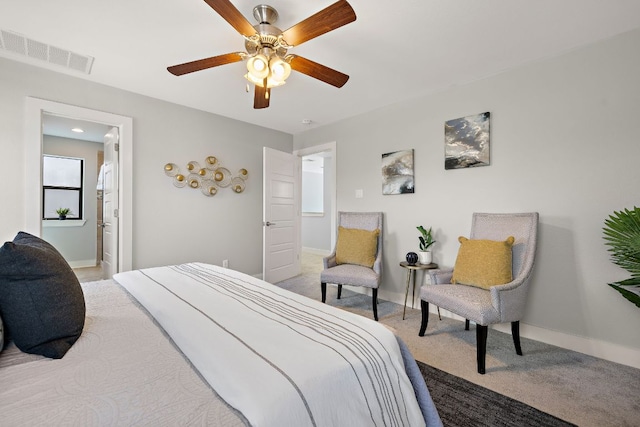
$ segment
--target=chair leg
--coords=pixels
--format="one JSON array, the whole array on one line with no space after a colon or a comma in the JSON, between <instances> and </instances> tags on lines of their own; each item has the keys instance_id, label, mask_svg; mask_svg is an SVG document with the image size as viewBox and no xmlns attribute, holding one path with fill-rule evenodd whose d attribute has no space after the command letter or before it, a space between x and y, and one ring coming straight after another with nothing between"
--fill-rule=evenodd
<instances>
[{"instance_id":1,"label":"chair leg","mask_svg":"<svg viewBox=\"0 0 640 427\"><path fill-rule=\"evenodd\" d=\"M372 301L374 318L377 322L378 321L377 306L377 296L378 290L377 288L373 288L372 291Z\"/></svg>"},{"instance_id":2,"label":"chair leg","mask_svg":"<svg viewBox=\"0 0 640 427\"><path fill-rule=\"evenodd\" d=\"M516 349L516 353L521 356L523 355L521 348L520 340L519 327L519 321L513 321L515 322L511 322L511 326L513 341Z\"/></svg>"},{"instance_id":3,"label":"chair leg","mask_svg":"<svg viewBox=\"0 0 640 427\"><path fill-rule=\"evenodd\" d=\"M479 374L485 374L486 345L488 332L488 326L484 326L477 324L476 325L477 354L477 369Z\"/></svg>"},{"instance_id":4,"label":"chair leg","mask_svg":"<svg viewBox=\"0 0 640 427\"><path fill-rule=\"evenodd\" d=\"M419 336L424 336L427 327L428 321L429 309L429 305L427 301L421 300L421 312L422 316L421 325L419 333Z\"/></svg>"},{"instance_id":5,"label":"chair leg","mask_svg":"<svg viewBox=\"0 0 640 427\"><path fill-rule=\"evenodd\" d=\"M326 291L327 287L326 283L322 282L321 285L321 297L322 303L325 303L326 301Z\"/></svg>"},{"instance_id":6,"label":"chair leg","mask_svg":"<svg viewBox=\"0 0 640 427\"><path fill-rule=\"evenodd\" d=\"M467 330L467 332L470 328L470 321L467 319L465 319L465 330Z\"/></svg>"},{"instance_id":7,"label":"chair leg","mask_svg":"<svg viewBox=\"0 0 640 427\"><path fill-rule=\"evenodd\" d=\"M341 299L342 285L340 284L338 284L338 288L337 299Z\"/></svg>"}]
</instances>

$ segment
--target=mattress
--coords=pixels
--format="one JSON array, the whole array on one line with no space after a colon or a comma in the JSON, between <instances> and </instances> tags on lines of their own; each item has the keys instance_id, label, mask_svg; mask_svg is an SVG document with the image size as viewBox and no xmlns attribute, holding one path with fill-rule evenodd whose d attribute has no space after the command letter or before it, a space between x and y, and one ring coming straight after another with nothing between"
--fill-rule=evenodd
<instances>
[{"instance_id":1,"label":"mattress","mask_svg":"<svg viewBox=\"0 0 640 427\"><path fill-rule=\"evenodd\" d=\"M0 426L18 426L68 425L73 426L123 425L158 426L166 425L243 426L248 424L240 414L224 402L203 379L157 324L121 286L110 280L82 284L87 306L87 316L83 333L63 358L56 360L20 352L12 343L0 354Z\"/></svg>"},{"instance_id":2,"label":"mattress","mask_svg":"<svg viewBox=\"0 0 640 427\"><path fill-rule=\"evenodd\" d=\"M190 349L180 349L175 343L181 340L170 335L172 321L162 327L162 322L168 322L161 304L159 313L154 313L154 308L147 309L117 282L109 280L82 284L88 312L83 333L76 343L62 359L55 360L22 353L11 344L0 354L0 425L185 425L232 426L251 425L247 418L223 399L215 390L224 396L225 388L211 383L206 377L210 374L208 366L198 367L198 357L189 360ZM398 339L398 345L407 374L413 388L413 395L405 398L413 403L417 400L427 425L442 425L415 362L404 344ZM261 286L270 284L234 271L231 276ZM144 272L148 276L153 269L130 272L132 276ZM217 366L221 361L210 357L208 364ZM313 425L341 425L339 421ZM233 397L234 406L243 408ZM292 293L293 298L305 298ZM265 425L285 425L271 422ZM308 300L312 306L318 302ZM330 310L339 310L322 305ZM267 389L262 385L262 393Z\"/></svg>"}]
</instances>

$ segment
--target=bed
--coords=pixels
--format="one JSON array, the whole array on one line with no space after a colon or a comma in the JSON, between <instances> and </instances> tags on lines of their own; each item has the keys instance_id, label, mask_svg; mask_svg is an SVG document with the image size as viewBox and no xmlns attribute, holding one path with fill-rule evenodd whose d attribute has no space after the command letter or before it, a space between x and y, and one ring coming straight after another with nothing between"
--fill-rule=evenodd
<instances>
[{"instance_id":1,"label":"bed","mask_svg":"<svg viewBox=\"0 0 640 427\"><path fill-rule=\"evenodd\" d=\"M82 284L86 314L81 334L61 358L57 359L22 352L10 342L0 354L0 425L206 425L210 426L399 425L442 425L423 380L408 349L393 333L377 322L322 304L239 272L207 264L190 263L180 265L152 268L117 274L114 279Z\"/></svg>"}]
</instances>

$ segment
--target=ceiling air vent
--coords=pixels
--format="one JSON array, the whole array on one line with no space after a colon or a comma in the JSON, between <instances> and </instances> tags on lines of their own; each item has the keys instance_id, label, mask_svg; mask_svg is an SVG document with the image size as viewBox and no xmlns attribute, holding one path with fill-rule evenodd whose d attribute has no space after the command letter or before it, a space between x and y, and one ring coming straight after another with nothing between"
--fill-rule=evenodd
<instances>
[{"instance_id":1,"label":"ceiling air vent","mask_svg":"<svg viewBox=\"0 0 640 427\"><path fill-rule=\"evenodd\" d=\"M94 59L93 57L72 52L68 50L53 46L31 39L10 31L0 30L0 50L3 50L26 57L38 60L43 61L87 74L90 74Z\"/></svg>"}]
</instances>

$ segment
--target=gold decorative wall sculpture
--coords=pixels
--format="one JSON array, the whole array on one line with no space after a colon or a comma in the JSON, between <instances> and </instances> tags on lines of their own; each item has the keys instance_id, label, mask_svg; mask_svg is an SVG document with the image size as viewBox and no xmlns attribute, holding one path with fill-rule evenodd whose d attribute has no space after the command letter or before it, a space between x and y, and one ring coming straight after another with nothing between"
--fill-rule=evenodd
<instances>
[{"instance_id":1,"label":"gold decorative wall sculpture","mask_svg":"<svg viewBox=\"0 0 640 427\"><path fill-rule=\"evenodd\" d=\"M219 165L217 158L213 156L208 156L204 162L204 167L201 167L199 163L195 161L190 161L186 167L187 171L186 175L181 172L178 166L174 163L167 163L164 167L165 174L173 178L173 182L174 186L181 188L186 186L195 189L200 189L205 196L211 197L217 194L219 188L225 188L229 187L234 193L241 193L245 190L246 184L245 182L248 177L248 171L243 168L239 170L237 176L232 176L231 172L226 168Z\"/></svg>"}]
</instances>

